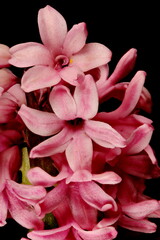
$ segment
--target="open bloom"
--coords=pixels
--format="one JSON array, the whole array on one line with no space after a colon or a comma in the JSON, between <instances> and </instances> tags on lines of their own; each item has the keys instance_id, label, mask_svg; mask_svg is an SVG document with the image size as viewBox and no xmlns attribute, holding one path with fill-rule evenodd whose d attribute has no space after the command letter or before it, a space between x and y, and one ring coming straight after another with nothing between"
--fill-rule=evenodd
<instances>
[{"instance_id":1,"label":"open bloom","mask_svg":"<svg viewBox=\"0 0 160 240\"><path fill-rule=\"evenodd\" d=\"M39 135L46 136L54 135L33 148L30 154L30 158L50 156L56 154L56 153L65 151L67 159L72 170L75 171L78 169L85 169L90 171L93 152L93 147L92 140L97 144L106 148L113 148L117 147L122 148L125 146L125 140L119 133L108 124L103 122L92 120L92 119L96 114L98 110L98 97L95 83L91 75L86 75L80 85L76 86L73 96L72 96L70 91L66 86L60 85L54 87L50 94L49 98L50 104L54 112L55 113L44 112L30 108L24 105L19 109L19 114L26 125L31 131Z\"/></svg>"},{"instance_id":2,"label":"open bloom","mask_svg":"<svg viewBox=\"0 0 160 240\"><path fill-rule=\"evenodd\" d=\"M18 146L13 146L6 149L1 152L0 153L0 200L1 204L0 213L0 226L4 226L6 223L6 219L9 212L13 219L14 219L20 224L28 229L32 228L37 229L43 228L43 224L42 220L38 218L36 211L38 211L38 202L44 198L46 194L46 192L44 188L40 186L35 187L33 186L28 186L21 184L16 183L17 176L19 168L21 164L21 155Z\"/></svg>"},{"instance_id":3,"label":"open bloom","mask_svg":"<svg viewBox=\"0 0 160 240\"><path fill-rule=\"evenodd\" d=\"M24 91L29 92L34 90L52 86L60 82L61 79L73 85L78 85L77 78L85 72L89 70L100 66L106 64L110 61L111 56L111 52L108 48L101 44L97 43L93 43L85 44L87 35L87 32L85 23L80 23L73 26L71 30L67 33L67 27L65 19L54 9L50 6L46 6L45 8L39 10L38 17L38 22L40 34L43 44L32 42L25 43L14 46L10 50L12 56L9 62L13 65L19 67L27 67L34 66L25 72L22 78L22 87Z\"/></svg>"}]
</instances>

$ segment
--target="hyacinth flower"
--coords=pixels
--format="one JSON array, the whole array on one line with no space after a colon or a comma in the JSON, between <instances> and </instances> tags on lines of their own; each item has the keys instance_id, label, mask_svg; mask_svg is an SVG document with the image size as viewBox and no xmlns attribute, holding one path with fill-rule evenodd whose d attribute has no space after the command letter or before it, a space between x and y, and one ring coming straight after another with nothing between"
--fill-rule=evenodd
<instances>
[{"instance_id":1,"label":"hyacinth flower","mask_svg":"<svg viewBox=\"0 0 160 240\"><path fill-rule=\"evenodd\" d=\"M59 152L63 152L65 150L67 159L72 170L75 171L79 169L85 169L90 170L91 166L93 151L93 146L92 141L96 142L98 145L109 148L119 147L122 148L126 145L123 137L110 126L107 123L91 120L96 114L98 110L98 97L95 83L91 75L86 75L86 76L81 84L75 88L74 95L73 97L66 86L55 86L51 92L49 98L50 104L54 112L55 113L48 113L29 108L23 104L18 113L28 128L33 132L39 135L46 136L54 135L53 136L42 142L31 150L30 156L31 158L40 157L45 157L50 156Z\"/></svg>"},{"instance_id":2,"label":"hyacinth flower","mask_svg":"<svg viewBox=\"0 0 160 240\"><path fill-rule=\"evenodd\" d=\"M109 63L112 54L108 48L99 43L86 43L87 33L86 24L82 22L73 26L68 32L66 22L62 15L49 5L38 11L38 25L42 43L31 42L19 44L9 48L4 45L0 45L0 75L1 79L0 86L0 157L0 200L2 207L0 213L0 226L6 225L6 218L11 217L24 227L31 230L23 240L42 240L47 239L76 240L81 239L88 240L92 239L109 240L115 239L118 233L118 226L134 231L146 233L152 233L156 231L156 224L150 221L151 217L160 218L160 202L145 195L145 180L160 177L160 170L156 157L150 145L150 141L154 130L150 119L141 115L141 110L150 113L152 105L151 96L148 90L144 87L146 75L145 71L138 71L129 82L123 80L131 71L134 67L137 55L137 50L132 48L122 56L111 75L109 71ZM104 103L111 99L116 99L120 102L118 107L110 111ZM10 65L24 69L24 73L18 78L8 69ZM17 177L20 170L22 174L22 178Z\"/></svg>"},{"instance_id":3,"label":"hyacinth flower","mask_svg":"<svg viewBox=\"0 0 160 240\"><path fill-rule=\"evenodd\" d=\"M26 71L22 78L21 85L22 89L26 92L53 86L59 83L61 79L73 85L77 85L78 81L77 80L79 76L83 75L83 72L86 72L92 69L108 63L111 58L111 51L103 45L99 43L91 43L85 44L87 36L87 31L85 23L80 23L72 27L70 31L67 32L67 25L63 16L50 6L46 6L45 8L39 10L38 17L38 25L40 34L43 44L32 42L25 43L14 46L10 49L11 57L9 63L15 66L24 68L34 66Z\"/></svg>"}]
</instances>

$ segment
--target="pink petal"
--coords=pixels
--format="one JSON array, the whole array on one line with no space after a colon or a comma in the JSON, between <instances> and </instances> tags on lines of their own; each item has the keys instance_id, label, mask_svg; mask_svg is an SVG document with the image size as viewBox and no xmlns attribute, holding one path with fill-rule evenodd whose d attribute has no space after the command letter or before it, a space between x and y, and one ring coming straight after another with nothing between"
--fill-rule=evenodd
<instances>
[{"instance_id":1,"label":"pink petal","mask_svg":"<svg viewBox=\"0 0 160 240\"><path fill-rule=\"evenodd\" d=\"M31 150L30 155L31 158L42 157L49 156L53 155L57 153L64 152L69 143L72 136L72 132L68 132L70 131L67 129L63 129L63 130L54 136L42 142Z\"/></svg>"},{"instance_id":2,"label":"pink petal","mask_svg":"<svg viewBox=\"0 0 160 240\"><path fill-rule=\"evenodd\" d=\"M63 46L63 51L66 55L70 56L75 53L79 52L83 47L85 44L87 36L87 33L86 24L82 22L82 23L77 24L73 26L69 32L67 33Z\"/></svg>"},{"instance_id":3,"label":"pink petal","mask_svg":"<svg viewBox=\"0 0 160 240\"><path fill-rule=\"evenodd\" d=\"M72 55L73 64L75 64L80 67L81 70L85 72L97 67L99 67L102 65L106 64L110 61L111 57L111 52L108 48L103 45L99 43L87 43L82 50L73 56Z\"/></svg>"},{"instance_id":4,"label":"pink petal","mask_svg":"<svg viewBox=\"0 0 160 240\"><path fill-rule=\"evenodd\" d=\"M117 206L116 203L112 197L103 191L101 187L96 184L96 183L92 181L93 182L89 182L79 183L79 188L80 194L84 201L90 205L91 206L101 211L106 211L109 209L114 209L115 211L117 210Z\"/></svg>"},{"instance_id":5,"label":"pink petal","mask_svg":"<svg viewBox=\"0 0 160 240\"><path fill-rule=\"evenodd\" d=\"M61 79L57 72L53 68L44 66L36 66L31 68L25 72L22 78L21 86L22 88L25 92L29 92L47 87L50 87L56 85L60 80Z\"/></svg>"},{"instance_id":6,"label":"pink petal","mask_svg":"<svg viewBox=\"0 0 160 240\"><path fill-rule=\"evenodd\" d=\"M69 195L69 204L71 208L72 214L74 219L81 228L88 230L92 229L95 225L97 220L97 210L87 204L81 197L78 190L78 183L77 185L76 183L71 185Z\"/></svg>"},{"instance_id":7,"label":"pink petal","mask_svg":"<svg viewBox=\"0 0 160 240\"><path fill-rule=\"evenodd\" d=\"M137 104L140 97L145 79L146 73L143 71L138 71L132 79L125 93L125 95L122 104L115 110L111 112L107 113L108 120L111 119L124 118L130 114L133 111Z\"/></svg>"},{"instance_id":8,"label":"pink petal","mask_svg":"<svg viewBox=\"0 0 160 240\"><path fill-rule=\"evenodd\" d=\"M118 147L124 147L125 145L125 139L114 129L108 124L103 122L91 120L87 120L89 121L85 121L85 131L88 136L94 141L102 146L111 148Z\"/></svg>"},{"instance_id":9,"label":"pink petal","mask_svg":"<svg viewBox=\"0 0 160 240\"><path fill-rule=\"evenodd\" d=\"M2 68L1 70L0 68L0 80L1 78L0 83L0 87L2 87L5 91L14 84L17 83L17 78L10 70L6 68Z\"/></svg>"},{"instance_id":10,"label":"pink petal","mask_svg":"<svg viewBox=\"0 0 160 240\"><path fill-rule=\"evenodd\" d=\"M74 97L77 107L77 117L85 119L89 119L94 117L97 114L98 110L98 95L96 85L91 75L86 75L83 81L75 88Z\"/></svg>"},{"instance_id":11,"label":"pink petal","mask_svg":"<svg viewBox=\"0 0 160 240\"><path fill-rule=\"evenodd\" d=\"M15 180L16 177L21 164L21 155L18 146L13 146L1 152L0 153L0 160L1 158L0 165L0 192L3 191L4 187L5 187L5 183L6 179L11 179Z\"/></svg>"},{"instance_id":12,"label":"pink petal","mask_svg":"<svg viewBox=\"0 0 160 240\"><path fill-rule=\"evenodd\" d=\"M67 170L62 166L62 170L60 172L57 176L53 176L49 175L49 174L39 167L35 167L29 170L27 174L27 176L29 180L33 185L37 185L45 187L50 187L54 185L56 183L68 177L69 174Z\"/></svg>"},{"instance_id":13,"label":"pink petal","mask_svg":"<svg viewBox=\"0 0 160 240\"><path fill-rule=\"evenodd\" d=\"M153 212L160 208L160 203L159 205L158 201L154 200L147 200L137 203L133 203L123 206L122 205L122 210L125 214L134 219L142 219L146 217Z\"/></svg>"},{"instance_id":14,"label":"pink petal","mask_svg":"<svg viewBox=\"0 0 160 240\"><path fill-rule=\"evenodd\" d=\"M158 164L153 164L149 158L146 154L139 154L138 156L136 155L131 155L127 156L129 155L123 156L123 157L119 162L117 166L117 167L121 169L128 174L142 178L149 179L155 177L159 177L160 175L160 171L157 165Z\"/></svg>"},{"instance_id":15,"label":"pink petal","mask_svg":"<svg viewBox=\"0 0 160 240\"><path fill-rule=\"evenodd\" d=\"M137 108L141 109L149 113L151 113L152 109L152 98L150 92L144 87L143 87L141 95L139 101L137 105Z\"/></svg>"},{"instance_id":16,"label":"pink petal","mask_svg":"<svg viewBox=\"0 0 160 240\"><path fill-rule=\"evenodd\" d=\"M1 205L0 210L0 227L4 226L4 224L5 226L7 222L6 222L8 210L8 200L6 195L5 192L2 191L0 194L0 207Z\"/></svg>"},{"instance_id":17,"label":"pink petal","mask_svg":"<svg viewBox=\"0 0 160 240\"><path fill-rule=\"evenodd\" d=\"M77 228L78 234L81 238L81 239L88 240L112 240L116 238L117 234L117 232L114 227L106 227L104 228L98 229L90 231L86 231L82 229Z\"/></svg>"},{"instance_id":18,"label":"pink petal","mask_svg":"<svg viewBox=\"0 0 160 240\"><path fill-rule=\"evenodd\" d=\"M26 104L26 97L25 93L22 89L20 85L21 84L14 84L13 86L9 88L7 92L8 96L8 98L12 100L18 104L20 107L22 104ZM4 95L5 97L5 92Z\"/></svg>"},{"instance_id":19,"label":"pink petal","mask_svg":"<svg viewBox=\"0 0 160 240\"><path fill-rule=\"evenodd\" d=\"M28 129L36 134L43 136L49 136L55 134L60 131L63 127L63 121L60 120L54 113L46 112L41 111L27 107L26 105L22 105L18 113L22 119Z\"/></svg>"},{"instance_id":20,"label":"pink petal","mask_svg":"<svg viewBox=\"0 0 160 240\"><path fill-rule=\"evenodd\" d=\"M124 216L121 217L118 222L121 227L128 229L132 231L135 231L145 233L152 233L156 232L157 227L156 224L145 219L142 219L138 220L132 219L124 215Z\"/></svg>"},{"instance_id":21,"label":"pink petal","mask_svg":"<svg viewBox=\"0 0 160 240\"><path fill-rule=\"evenodd\" d=\"M69 89L65 86L60 85L55 87L54 87L51 93L50 92L49 100L52 108L55 113L60 119L67 120L72 120L76 118L77 109L76 104L71 94Z\"/></svg>"},{"instance_id":22,"label":"pink petal","mask_svg":"<svg viewBox=\"0 0 160 240\"><path fill-rule=\"evenodd\" d=\"M25 201L29 203L31 202L33 205L44 199L44 198L46 195L46 189L41 186L35 186L22 184L18 184L18 183L11 180L10 180L8 181L7 182L7 186L8 190L13 190L14 194L16 194L17 198L23 201Z\"/></svg>"},{"instance_id":23,"label":"pink petal","mask_svg":"<svg viewBox=\"0 0 160 240\"><path fill-rule=\"evenodd\" d=\"M147 124L143 124L143 125L137 128L132 134L128 140L128 141L127 145L124 151L125 152L128 154L136 154L140 152L146 148L149 143L153 132L153 128L152 126Z\"/></svg>"},{"instance_id":24,"label":"pink petal","mask_svg":"<svg viewBox=\"0 0 160 240\"><path fill-rule=\"evenodd\" d=\"M66 197L66 196L68 189L68 185L66 185L63 181L61 182L52 190L47 193L46 197L43 202L42 202L40 206L41 208L42 214L41 212L41 217L44 217L46 213L52 212Z\"/></svg>"},{"instance_id":25,"label":"pink petal","mask_svg":"<svg viewBox=\"0 0 160 240\"><path fill-rule=\"evenodd\" d=\"M74 134L73 138L66 149L66 154L67 160L71 169L74 171L76 171L82 169L89 170L89 172L91 168L93 149L92 143L91 139L84 133L82 132L78 132Z\"/></svg>"},{"instance_id":26,"label":"pink petal","mask_svg":"<svg viewBox=\"0 0 160 240\"><path fill-rule=\"evenodd\" d=\"M6 123L15 118L17 114L16 112L17 110L17 104L13 101L9 99L5 98L2 98L1 96L0 101L0 111L1 115L0 119L0 123Z\"/></svg>"},{"instance_id":27,"label":"pink petal","mask_svg":"<svg viewBox=\"0 0 160 240\"><path fill-rule=\"evenodd\" d=\"M67 184L71 182L84 182L91 181L92 179L92 174L87 170L85 170L81 169L83 170L78 170L74 172L71 176L66 179L66 182Z\"/></svg>"},{"instance_id":28,"label":"pink petal","mask_svg":"<svg viewBox=\"0 0 160 240\"><path fill-rule=\"evenodd\" d=\"M17 67L29 67L35 65L48 65L52 62L51 55L47 48L43 45L35 42L26 42L28 43L24 43L13 46L10 50L11 54L11 59L9 60L10 64L11 64Z\"/></svg>"},{"instance_id":29,"label":"pink petal","mask_svg":"<svg viewBox=\"0 0 160 240\"><path fill-rule=\"evenodd\" d=\"M9 52L9 47L7 45L1 44L0 45L0 68L4 67L8 67L10 64L9 65L9 60L11 56Z\"/></svg>"},{"instance_id":30,"label":"pink petal","mask_svg":"<svg viewBox=\"0 0 160 240\"><path fill-rule=\"evenodd\" d=\"M106 172L99 174L93 174L92 176L92 180L96 181L102 184L116 184L120 183L122 179L121 178L119 175L111 171L106 171Z\"/></svg>"},{"instance_id":31,"label":"pink petal","mask_svg":"<svg viewBox=\"0 0 160 240\"><path fill-rule=\"evenodd\" d=\"M79 83L79 79L81 79L84 75L82 71L79 67L74 65L72 66L71 67L71 63L70 65L65 67L60 70L59 74L64 81L74 86L77 86Z\"/></svg>"},{"instance_id":32,"label":"pink petal","mask_svg":"<svg viewBox=\"0 0 160 240\"><path fill-rule=\"evenodd\" d=\"M65 197L52 212L56 219L59 225L59 226L63 226L69 224L67 223L71 224L73 222L73 218L70 205L68 199L69 201L68 197L69 198L70 189L68 188L66 193L64 194L68 194ZM69 240L71 239L66 238Z\"/></svg>"},{"instance_id":33,"label":"pink petal","mask_svg":"<svg viewBox=\"0 0 160 240\"><path fill-rule=\"evenodd\" d=\"M40 35L43 42L46 47L50 50L52 54L56 55L60 50L62 46L67 33L67 27L66 22L62 15L57 11L53 8L48 5L47 6L39 10L38 17L38 22Z\"/></svg>"},{"instance_id":34,"label":"pink petal","mask_svg":"<svg viewBox=\"0 0 160 240\"><path fill-rule=\"evenodd\" d=\"M145 149L144 148L145 151L148 155L152 163L152 164L156 164L157 162L157 158L156 160L155 154L153 150L150 145L147 145Z\"/></svg>"},{"instance_id":35,"label":"pink petal","mask_svg":"<svg viewBox=\"0 0 160 240\"><path fill-rule=\"evenodd\" d=\"M28 229L43 229L43 221L38 218L33 207L27 204L26 203L26 202L19 199L14 192L14 189L7 185L7 189L6 190L9 202L9 211L13 219L19 223L19 224Z\"/></svg>"},{"instance_id":36,"label":"pink petal","mask_svg":"<svg viewBox=\"0 0 160 240\"><path fill-rule=\"evenodd\" d=\"M36 231L32 231L27 234L27 237L33 240L54 240L52 239L61 240L65 240L69 232L71 226L70 225L69 223L68 225L66 225L61 227L55 228L57 229L46 230Z\"/></svg>"},{"instance_id":37,"label":"pink petal","mask_svg":"<svg viewBox=\"0 0 160 240\"><path fill-rule=\"evenodd\" d=\"M131 49L126 53L125 53L119 61L114 71L108 79L107 81L111 84L113 85L114 84L123 78L131 72L135 64L136 59L137 55L137 50L133 48Z\"/></svg>"}]
</instances>

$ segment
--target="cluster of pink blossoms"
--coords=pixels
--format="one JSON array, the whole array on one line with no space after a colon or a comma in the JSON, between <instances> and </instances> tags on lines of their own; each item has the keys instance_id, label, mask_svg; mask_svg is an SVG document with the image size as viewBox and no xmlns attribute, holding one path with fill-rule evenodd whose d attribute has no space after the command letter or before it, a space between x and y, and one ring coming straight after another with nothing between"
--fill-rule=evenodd
<instances>
[{"instance_id":1,"label":"cluster of pink blossoms","mask_svg":"<svg viewBox=\"0 0 160 240\"><path fill-rule=\"evenodd\" d=\"M156 231L156 225L148 218L160 218L160 201L152 199L144 194L146 179L156 178L160 177L160 169L153 151L149 144L153 131L152 121L140 114L140 110L151 112L151 97L144 85L146 75L145 71L138 71L129 82L119 82L133 69L137 54L135 49L131 49L121 58L112 74L109 74L108 63L111 59L111 50L99 43L86 43L87 31L85 23L76 24L68 31L64 18L53 7L48 6L38 11L38 24L42 43L31 42L19 44L10 48L4 45L0 45L0 144L0 226L5 226L7 218L12 218L25 228L32 229L24 239L39 240L49 239L66 240L108 240L115 239L117 235L117 226L139 232L152 233ZM111 99L117 99L120 105L113 111L100 111L101 104ZM22 76L18 78L7 67L12 66L25 69Z\"/></svg>"}]
</instances>

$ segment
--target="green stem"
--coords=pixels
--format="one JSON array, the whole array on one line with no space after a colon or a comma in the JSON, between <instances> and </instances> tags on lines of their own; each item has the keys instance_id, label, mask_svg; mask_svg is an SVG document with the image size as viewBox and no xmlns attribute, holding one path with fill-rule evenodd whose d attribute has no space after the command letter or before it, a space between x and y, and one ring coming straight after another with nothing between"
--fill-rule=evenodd
<instances>
[{"instance_id":1,"label":"green stem","mask_svg":"<svg viewBox=\"0 0 160 240\"><path fill-rule=\"evenodd\" d=\"M28 151L27 147L23 147L22 150L22 164L20 170L22 173L22 184L26 184L29 185L31 184L28 179L27 177L27 173L30 168L30 161L28 153Z\"/></svg>"}]
</instances>

